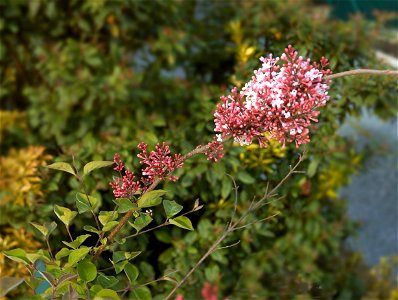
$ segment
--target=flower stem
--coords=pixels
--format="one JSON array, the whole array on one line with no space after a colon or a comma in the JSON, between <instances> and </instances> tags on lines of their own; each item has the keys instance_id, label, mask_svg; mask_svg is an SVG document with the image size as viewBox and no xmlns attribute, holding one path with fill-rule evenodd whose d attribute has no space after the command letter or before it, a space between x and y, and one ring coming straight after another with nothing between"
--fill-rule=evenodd
<instances>
[{"instance_id":1,"label":"flower stem","mask_svg":"<svg viewBox=\"0 0 398 300\"><path fill-rule=\"evenodd\" d=\"M365 69L356 69L358 70L354 70L342 72L330 75L323 77L327 80L343 77L347 76L360 75L375 75L382 76L386 75L389 76L398 76L398 71L390 70L383 70Z\"/></svg>"}]
</instances>

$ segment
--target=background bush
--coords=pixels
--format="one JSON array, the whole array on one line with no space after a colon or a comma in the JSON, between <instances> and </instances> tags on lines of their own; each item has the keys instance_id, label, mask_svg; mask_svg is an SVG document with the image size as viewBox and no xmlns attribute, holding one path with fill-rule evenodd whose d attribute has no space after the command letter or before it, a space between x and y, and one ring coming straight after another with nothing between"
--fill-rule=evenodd
<instances>
[{"instance_id":1,"label":"background bush","mask_svg":"<svg viewBox=\"0 0 398 300\"><path fill-rule=\"evenodd\" d=\"M357 16L349 21L329 20L325 7L314 6L310 1L171 1L45 1L1 0L2 17L0 21L1 125L1 233L6 238L14 230L34 231L26 221L50 222L54 204L71 206L80 184L66 175L51 173L40 167L54 159L82 164L91 160L110 160L116 151L133 167L138 167L134 148L141 141L154 145L159 141L168 140L174 151L187 152L197 145L206 143L213 138L213 112L218 99L234 85L240 86L250 78L253 70L259 66L258 57L273 53L279 55L288 44L294 45L301 55L317 60L322 56L329 57L334 73L360 67L383 68L375 59L371 49L380 27L378 21L370 23ZM367 292L360 258L344 248L344 240L355 233L355 225L347 217L345 200L338 197L338 191L359 168L366 154L357 152L350 142L336 133L347 115L358 115L362 107L370 108L385 119L395 116L397 87L394 78L349 77L332 82L330 103L324 109L307 148L309 157L300 167L308 173L294 176L280 191L283 198L270 204L252 220L279 212L279 216L266 223L258 223L231 236L226 244L241 241L235 247L217 251L197 271L182 289L188 300L197 298L205 280L219 285L220 294L238 299L255 298L290 299L294 296L345 299L357 299ZM154 279L170 268L179 270L177 279L186 272L223 230L232 213L234 199L230 174L239 186L238 212L246 209L252 198L264 194L267 180L272 186L281 179L302 150L273 144L263 150L254 145L244 148L231 144L227 146L225 159L213 166L203 158L194 158L176 173L181 179L175 184L163 184L170 198L189 207L198 197L206 206L194 216L195 232L186 233L178 228L168 228L126 242L121 248L146 251L136 259L144 280ZM90 192L96 191L104 210L113 206L108 184L112 177L111 170L94 173L86 183ZM151 292L161 299L172 283L159 283L151 286ZM66 233L59 227L52 248L59 249ZM93 220L87 219L71 228L76 235ZM27 169L22 175L10 168ZM154 211L155 221L160 222L159 212ZM0 250L7 250L6 242L1 242ZM31 247L37 247L37 241L32 240Z\"/></svg>"}]
</instances>

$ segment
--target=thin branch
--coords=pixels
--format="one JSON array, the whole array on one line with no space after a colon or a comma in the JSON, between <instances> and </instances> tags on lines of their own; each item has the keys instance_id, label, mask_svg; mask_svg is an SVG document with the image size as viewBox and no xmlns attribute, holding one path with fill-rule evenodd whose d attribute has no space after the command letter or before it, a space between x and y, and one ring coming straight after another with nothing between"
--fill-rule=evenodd
<instances>
[{"instance_id":1,"label":"thin branch","mask_svg":"<svg viewBox=\"0 0 398 300\"><path fill-rule=\"evenodd\" d=\"M247 224L237 227L234 228L233 231L245 228L254 224L268 220L280 214L280 212L278 212L274 214L265 218L251 222Z\"/></svg>"},{"instance_id":2,"label":"thin branch","mask_svg":"<svg viewBox=\"0 0 398 300\"><path fill-rule=\"evenodd\" d=\"M217 250L220 250L233 247L239 244L240 242L240 240L238 240L238 241L230 245L225 246L217 248Z\"/></svg>"},{"instance_id":3,"label":"thin branch","mask_svg":"<svg viewBox=\"0 0 398 300\"><path fill-rule=\"evenodd\" d=\"M235 223L231 223L226 229L223 233L212 245L209 249L200 259L178 283L174 287L169 294L164 300L170 300L176 292L205 260L216 250L224 239L232 232L237 228L243 228L250 225L248 224L239 226L251 212L259 207L257 204L265 199L271 195L273 195L278 188L293 174L298 166L304 159L304 152L303 155L300 155L299 159L295 166L289 170L288 174L282 179L280 183L275 186L270 192L264 195L264 197L257 202L242 215ZM275 216L275 215L266 218L261 221L271 218Z\"/></svg>"},{"instance_id":4,"label":"thin branch","mask_svg":"<svg viewBox=\"0 0 398 300\"><path fill-rule=\"evenodd\" d=\"M329 80L333 79L347 76L360 75L369 75L388 76L398 76L398 71L388 70L384 70L364 69L356 69L358 70L354 70L342 72L330 75L325 76L324 79Z\"/></svg>"},{"instance_id":5,"label":"thin branch","mask_svg":"<svg viewBox=\"0 0 398 300\"><path fill-rule=\"evenodd\" d=\"M143 231L138 232L134 234L124 237L124 239L126 239L138 236L151 231L164 227L168 225L170 225L171 224L167 221L163 223L154 227L147 229Z\"/></svg>"},{"instance_id":6,"label":"thin branch","mask_svg":"<svg viewBox=\"0 0 398 300\"><path fill-rule=\"evenodd\" d=\"M230 177L233 183L234 189L233 187L234 193L234 209L231 218L231 220L229 224L230 227L236 214L238 198L238 187L235 180L234 179L231 175L227 174L226 175Z\"/></svg>"},{"instance_id":7,"label":"thin branch","mask_svg":"<svg viewBox=\"0 0 398 300\"><path fill-rule=\"evenodd\" d=\"M65 226L68 234L71 241L72 242L73 242L73 238L70 231L68 226L67 225Z\"/></svg>"},{"instance_id":8,"label":"thin branch","mask_svg":"<svg viewBox=\"0 0 398 300\"><path fill-rule=\"evenodd\" d=\"M114 237L121 229L133 214L134 210L129 210L123 217L119 222L117 226L111 231L107 238L107 242L99 247L92 259L92 261L96 261L101 253L103 252L106 247L111 241ZM187 155L182 156L181 161L184 161L193 156L198 154L202 154L207 152L210 148L210 146L208 145L203 145L197 147L193 150L186 154ZM161 182L161 179L157 178L140 197L142 197L144 194L149 192L155 189L157 185ZM228 138L228 137L224 139L225 140L229 139Z\"/></svg>"}]
</instances>

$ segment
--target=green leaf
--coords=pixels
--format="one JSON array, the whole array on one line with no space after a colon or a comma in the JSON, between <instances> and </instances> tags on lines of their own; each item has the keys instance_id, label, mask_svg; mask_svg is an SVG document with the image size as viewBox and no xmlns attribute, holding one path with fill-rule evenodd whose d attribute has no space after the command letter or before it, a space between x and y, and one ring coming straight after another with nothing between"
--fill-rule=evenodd
<instances>
[{"instance_id":1,"label":"green leaf","mask_svg":"<svg viewBox=\"0 0 398 300\"><path fill-rule=\"evenodd\" d=\"M115 211L101 211L99 214L98 218L100 222L102 225L106 225L108 222L113 221L118 218L118 213Z\"/></svg>"},{"instance_id":2,"label":"green leaf","mask_svg":"<svg viewBox=\"0 0 398 300\"><path fill-rule=\"evenodd\" d=\"M119 251L114 251L112 257L112 261L115 263L117 263L123 260L130 260L134 258L139 255L142 251L131 252Z\"/></svg>"},{"instance_id":3,"label":"green leaf","mask_svg":"<svg viewBox=\"0 0 398 300\"><path fill-rule=\"evenodd\" d=\"M315 157L315 158L311 160L308 166L307 174L310 178L314 176L315 175L319 164L321 160L321 157Z\"/></svg>"},{"instance_id":4,"label":"green leaf","mask_svg":"<svg viewBox=\"0 0 398 300\"><path fill-rule=\"evenodd\" d=\"M227 176L225 176L222 181L221 188L221 194L222 198L227 199L227 198L230 194L232 190L232 179Z\"/></svg>"},{"instance_id":5,"label":"green leaf","mask_svg":"<svg viewBox=\"0 0 398 300\"><path fill-rule=\"evenodd\" d=\"M105 232L109 231L111 230L119 224L119 222L117 221L113 221L109 222L103 226L102 231Z\"/></svg>"},{"instance_id":6,"label":"green leaf","mask_svg":"<svg viewBox=\"0 0 398 300\"><path fill-rule=\"evenodd\" d=\"M97 278L96 282L102 286L106 288L110 288L114 286L118 283L119 283L119 279L118 279L114 276L107 276L103 274L100 274Z\"/></svg>"},{"instance_id":7,"label":"green leaf","mask_svg":"<svg viewBox=\"0 0 398 300\"><path fill-rule=\"evenodd\" d=\"M127 263L124 267L124 271L126 274L131 284L133 284L136 280L137 279L139 274L139 270L133 264Z\"/></svg>"},{"instance_id":8,"label":"green leaf","mask_svg":"<svg viewBox=\"0 0 398 300\"><path fill-rule=\"evenodd\" d=\"M31 222L29 223L34 226L37 230L39 230L44 237L47 237L48 235L48 229L44 226L37 223Z\"/></svg>"},{"instance_id":9,"label":"green leaf","mask_svg":"<svg viewBox=\"0 0 398 300\"><path fill-rule=\"evenodd\" d=\"M87 175L94 170L97 169L110 166L114 164L114 162L112 161L93 161L86 164L83 169L83 176L85 176Z\"/></svg>"},{"instance_id":10,"label":"green leaf","mask_svg":"<svg viewBox=\"0 0 398 300\"><path fill-rule=\"evenodd\" d=\"M238 173L237 178L242 182L246 184L253 184L255 182L255 178L253 177L248 173L244 171Z\"/></svg>"},{"instance_id":11,"label":"green leaf","mask_svg":"<svg viewBox=\"0 0 398 300\"><path fill-rule=\"evenodd\" d=\"M90 234L86 234L84 235L79 236L72 242L61 241L63 242L63 243L71 248L76 249L89 237L91 236Z\"/></svg>"},{"instance_id":12,"label":"green leaf","mask_svg":"<svg viewBox=\"0 0 398 300\"><path fill-rule=\"evenodd\" d=\"M98 201L95 197L84 195L86 194L81 193L77 193L76 196L76 205L78 209L79 213L79 214L84 213L88 211L90 211L95 208L98 202Z\"/></svg>"},{"instance_id":13,"label":"green leaf","mask_svg":"<svg viewBox=\"0 0 398 300\"><path fill-rule=\"evenodd\" d=\"M128 262L129 261L125 260L117 263L112 262L114 266L115 272L117 274L119 274L122 270L123 272L124 267Z\"/></svg>"},{"instance_id":14,"label":"green leaf","mask_svg":"<svg viewBox=\"0 0 398 300\"><path fill-rule=\"evenodd\" d=\"M66 248L62 248L55 256L56 260L60 260L60 259L69 255L71 251L70 249Z\"/></svg>"},{"instance_id":15,"label":"green leaf","mask_svg":"<svg viewBox=\"0 0 398 300\"><path fill-rule=\"evenodd\" d=\"M129 224L137 230L137 232L138 232L144 228L148 225L149 225L152 220L153 220L149 215L145 214L141 214L139 217L134 220L134 223L131 223L129 220Z\"/></svg>"},{"instance_id":16,"label":"green leaf","mask_svg":"<svg viewBox=\"0 0 398 300\"><path fill-rule=\"evenodd\" d=\"M67 172L75 176L76 176L76 174L73 168L69 163L63 162L58 162L51 164L46 167L54 170L58 170L62 171Z\"/></svg>"},{"instance_id":17,"label":"green leaf","mask_svg":"<svg viewBox=\"0 0 398 300\"><path fill-rule=\"evenodd\" d=\"M101 231L94 227L90 225L87 225L83 226L83 228L84 230L98 234L102 233L101 232Z\"/></svg>"},{"instance_id":18,"label":"green leaf","mask_svg":"<svg viewBox=\"0 0 398 300\"><path fill-rule=\"evenodd\" d=\"M115 201L115 202L118 206L118 213L125 213L130 210L132 209L139 210L138 206L134 203L132 203L129 199L125 198L120 198Z\"/></svg>"},{"instance_id":19,"label":"green leaf","mask_svg":"<svg viewBox=\"0 0 398 300\"><path fill-rule=\"evenodd\" d=\"M68 264L72 266L74 265L81 260L85 258L88 253L90 252L91 248L92 247L84 247L86 248L81 248L74 250L71 251L69 255L68 262Z\"/></svg>"},{"instance_id":20,"label":"green leaf","mask_svg":"<svg viewBox=\"0 0 398 300\"><path fill-rule=\"evenodd\" d=\"M65 226L69 227L70 224L72 220L76 217L77 213L78 212L72 211L68 208L55 205L54 207L54 211L57 216L65 225Z\"/></svg>"},{"instance_id":21,"label":"green leaf","mask_svg":"<svg viewBox=\"0 0 398 300\"><path fill-rule=\"evenodd\" d=\"M58 282L57 286L58 285L59 287L62 283L72 280L77 277L77 274L71 274L67 273L69 274L65 274L59 277Z\"/></svg>"},{"instance_id":22,"label":"green leaf","mask_svg":"<svg viewBox=\"0 0 398 300\"><path fill-rule=\"evenodd\" d=\"M18 248L17 249L13 249L8 251L4 251L2 252L5 256L14 261L19 262L26 264L29 264L30 262L28 258L27 259L25 250Z\"/></svg>"},{"instance_id":23,"label":"green leaf","mask_svg":"<svg viewBox=\"0 0 398 300\"><path fill-rule=\"evenodd\" d=\"M33 263L37 260L40 259L47 262L51 261L51 258L48 252L45 252L46 251L42 250L43 249L39 250L34 253L26 253L26 257L28 258L31 263Z\"/></svg>"},{"instance_id":24,"label":"green leaf","mask_svg":"<svg viewBox=\"0 0 398 300\"><path fill-rule=\"evenodd\" d=\"M168 192L164 190L155 190L143 194L137 201L138 207L142 208L146 207L150 207L158 205L161 203L161 196L162 196Z\"/></svg>"},{"instance_id":25,"label":"green leaf","mask_svg":"<svg viewBox=\"0 0 398 300\"><path fill-rule=\"evenodd\" d=\"M180 216L169 220L170 223L184 229L191 230L193 231L194 230L191 222L187 217L183 216Z\"/></svg>"},{"instance_id":26,"label":"green leaf","mask_svg":"<svg viewBox=\"0 0 398 300\"><path fill-rule=\"evenodd\" d=\"M151 292L150 291L147 287L143 286L143 287L134 288L131 292L129 298L129 300L152 300Z\"/></svg>"},{"instance_id":27,"label":"green leaf","mask_svg":"<svg viewBox=\"0 0 398 300\"><path fill-rule=\"evenodd\" d=\"M4 276L5 277L0 277L0 297L4 297L5 296L12 290L19 286L25 280L22 278L18 278L14 277Z\"/></svg>"},{"instance_id":28,"label":"green leaf","mask_svg":"<svg viewBox=\"0 0 398 300\"><path fill-rule=\"evenodd\" d=\"M110 300L108 299L120 300L120 298L117 293L113 290L109 289L102 289L95 295L95 299L103 299Z\"/></svg>"},{"instance_id":29,"label":"green leaf","mask_svg":"<svg viewBox=\"0 0 398 300\"><path fill-rule=\"evenodd\" d=\"M170 218L179 213L183 208L183 206L174 201L164 200L163 203L164 208L167 218Z\"/></svg>"},{"instance_id":30,"label":"green leaf","mask_svg":"<svg viewBox=\"0 0 398 300\"><path fill-rule=\"evenodd\" d=\"M77 267L78 273L81 279L86 282L90 282L94 280L96 278L97 274L97 269L95 265L88 259L85 259L78 263Z\"/></svg>"},{"instance_id":31,"label":"green leaf","mask_svg":"<svg viewBox=\"0 0 398 300\"><path fill-rule=\"evenodd\" d=\"M57 225L55 222L47 223L43 225L37 223L31 222L29 223L34 226L36 229L40 231L43 236L47 239L52 232L54 231L57 226Z\"/></svg>"}]
</instances>

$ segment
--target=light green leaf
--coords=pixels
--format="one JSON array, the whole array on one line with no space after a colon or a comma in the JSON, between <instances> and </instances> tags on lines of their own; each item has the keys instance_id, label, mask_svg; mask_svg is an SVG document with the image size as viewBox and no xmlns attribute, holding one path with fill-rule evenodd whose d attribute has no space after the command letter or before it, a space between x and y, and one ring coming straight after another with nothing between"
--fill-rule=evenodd
<instances>
[{"instance_id":1,"label":"light green leaf","mask_svg":"<svg viewBox=\"0 0 398 300\"><path fill-rule=\"evenodd\" d=\"M190 230L194 230L191 222L187 217L183 216L180 216L169 220L170 223L184 229Z\"/></svg>"},{"instance_id":2,"label":"light green leaf","mask_svg":"<svg viewBox=\"0 0 398 300\"><path fill-rule=\"evenodd\" d=\"M70 249L66 248L62 248L55 256L56 260L60 260L60 259L69 255L71 251Z\"/></svg>"},{"instance_id":3,"label":"light green leaf","mask_svg":"<svg viewBox=\"0 0 398 300\"><path fill-rule=\"evenodd\" d=\"M120 298L117 293L113 290L107 289L102 289L102 290L98 292L95 296L94 300L99 299L104 299L108 300L111 299L116 300L120 300Z\"/></svg>"},{"instance_id":4,"label":"light green leaf","mask_svg":"<svg viewBox=\"0 0 398 300\"><path fill-rule=\"evenodd\" d=\"M96 278L97 274L97 269L95 265L88 259L85 259L78 263L77 267L78 273L81 279L86 282L90 282L94 280Z\"/></svg>"},{"instance_id":5,"label":"light green leaf","mask_svg":"<svg viewBox=\"0 0 398 300\"><path fill-rule=\"evenodd\" d=\"M93 161L86 164L83 169L83 176L85 176L87 175L94 170L97 169L110 166L115 163L112 161Z\"/></svg>"},{"instance_id":6,"label":"light green leaf","mask_svg":"<svg viewBox=\"0 0 398 300\"><path fill-rule=\"evenodd\" d=\"M149 225L152 220L153 220L150 216L145 214L141 214L139 217L134 220L134 223L133 223L129 221L129 224L137 230L137 232L138 232L144 228L148 225Z\"/></svg>"},{"instance_id":7,"label":"light green leaf","mask_svg":"<svg viewBox=\"0 0 398 300\"><path fill-rule=\"evenodd\" d=\"M170 218L179 213L183 208L183 206L174 201L164 200L163 203L164 208L167 218Z\"/></svg>"},{"instance_id":8,"label":"light green leaf","mask_svg":"<svg viewBox=\"0 0 398 300\"><path fill-rule=\"evenodd\" d=\"M57 225L55 222L47 223L43 225L37 223L31 222L29 223L34 226L36 229L40 231L43 236L47 239L52 232L54 231L57 226Z\"/></svg>"},{"instance_id":9,"label":"light green leaf","mask_svg":"<svg viewBox=\"0 0 398 300\"><path fill-rule=\"evenodd\" d=\"M119 222L117 221L112 221L110 222L109 222L106 224L105 225L102 229L103 232L106 232L111 230L119 224Z\"/></svg>"},{"instance_id":10,"label":"light green leaf","mask_svg":"<svg viewBox=\"0 0 398 300\"><path fill-rule=\"evenodd\" d=\"M46 167L54 170L58 170L62 171L67 172L75 176L76 176L76 174L73 168L69 163L61 162L58 162L51 164Z\"/></svg>"},{"instance_id":11,"label":"light green leaf","mask_svg":"<svg viewBox=\"0 0 398 300\"><path fill-rule=\"evenodd\" d=\"M119 274L122 270L123 272L124 267L128 262L129 261L125 260L117 263L112 262L114 266L115 272L117 274Z\"/></svg>"},{"instance_id":12,"label":"light green leaf","mask_svg":"<svg viewBox=\"0 0 398 300\"><path fill-rule=\"evenodd\" d=\"M137 279L139 274L139 270L133 264L127 263L124 267L124 271L126 274L131 284L133 284L136 280Z\"/></svg>"},{"instance_id":13,"label":"light green leaf","mask_svg":"<svg viewBox=\"0 0 398 300\"><path fill-rule=\"evenodd\" d=\"M85 234L87 235L82 235L77 237L73 242L70 242L62 241L63 243L71 248L76 249L89 237L92 236L89 234Z\"/></svg>"},{"instance_id":14,"label":"light green leaf","mask_svg":"<svg viewBox=\"0 0 398 300\"><path fill-rule=\"evenodd\" d=\"M47 237L48 235L48 229L44 226L34 222L30 222L30 224L34 226L37 230L39 230L44 237Z\"/></svg>"},{"instance_id":15,"label":"light green leaf","mask_svg":"<svg viewBox=\"0 0 398 300\"><path fill-rule=\"evenodd\" d=\"M96 206L98 202L98 199L92 196L88 196L82 193L77 193L76 196L76 205L80 214L95 209Z\"/></svg>"},{"instance_id":16,"label":"light green leaf","mask_svg":"<svg viewBox=\"0 0 398 300\"><path fill-rule=\"evenodd\" d=\"M101 232L102 231L100 231L96 228L90 225L87 225L83 226L83 228L84 230L98 234Z\"/></svg>"},{"instance_id":17,"label":"light green leaf","mask_svg":"<svg viewBox=\"0 0 398 300\"><path fill-rule=\"evenodd\" d=\"M8 251L4 251L2 252L5 256L14 261L19 262L26 264L29 264L30 262L28 258L27 259L25 250L18 248L17 249L13 249Z\"/></svg>"},{"instance_id":18,"label":"light green leaf","mask_svg":"<svg viewBox=\"0 0 398 300\"><path fill-rule=\"evenodd\" d=\"M125 198L120 198L115 201L115 202L118 206L118 213L125 213L130 210L132 209L139 210L138 206L134 203L132 203L129 199Z\"/></svg>"},{"instance_id":19,"label":"light green leaf","mask_svg":"<svg viewBox=\"0 0 398 300\"><path fill-rule=\"evenodd\" d=\"M3 297L7 295L7 293L19 286L25 280L22 278L18 278L14 277L4 276L5 277L0 277L0 297Z\"/></svg>"},{"instance_id":20,"label":"light green leaf","mask_svg":"<svg viewBox=\"0 0 398 300\"><path fill-rule=\"evenodd\" d=\"M86 248L81 248L74 250L71 251L69 255L68 262L68 264L72 266L74 265L81 260L85 258L88 253L90 252L91 248L92 247L84 247Z\"/></svg>"},{"instance_id":21,"label":"light green leaf","mask_svg":"<svg viewBox=\"0 0 398 300\"><path fill-rule=\"evenodd\" d=\"M72 211L68 208L55 205L54 207L54 211L57 216L65 225L65 226L69 227L70 224L72 220L76 217L77 213L78 212Z\"/></svg>"},{"instance_id":22,"label":"light green leaf","mask_svg":"<svg viewBox=\"0 0 398 300\"><path fill-rule=\"evenodd\" d=\"M98 218L100 222L102 225L106 225L108 222L113 221L118 218L118 213L115 211L101 211Z\"/></svg>"},{"instance_id":23,"label":"light green leaf","mask_svg":"<svg viewBox=\"0 0 398 300\"><path fill-rule=\"evenodd\" d=\"M146 207L150 207L158 205L161 203L161 196L162 196L168 192L164 190L155 190L143 194L137 201L138 207L142 208Z\"/></svg>"}]
</instances>

